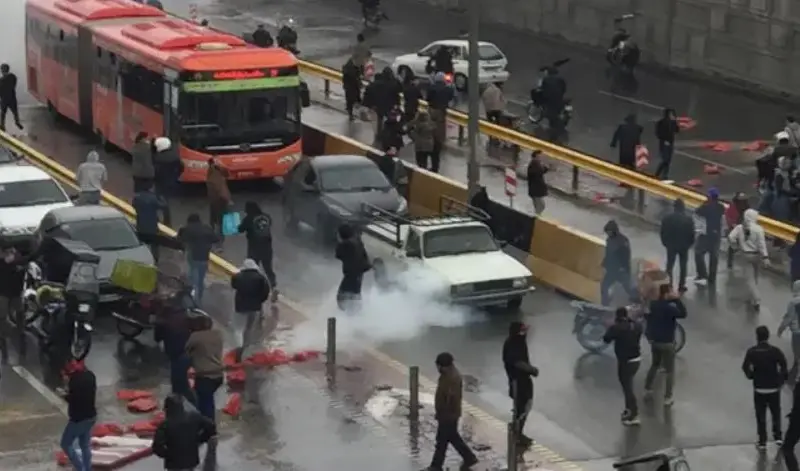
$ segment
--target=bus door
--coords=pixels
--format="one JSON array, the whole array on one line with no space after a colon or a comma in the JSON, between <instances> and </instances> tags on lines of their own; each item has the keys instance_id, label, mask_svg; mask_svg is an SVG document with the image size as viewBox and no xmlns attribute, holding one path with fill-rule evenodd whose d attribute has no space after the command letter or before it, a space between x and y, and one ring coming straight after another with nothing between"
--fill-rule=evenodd
<instances>
[{"instance_id":1,"label":"bus door","mask_svg":"<svg viewBox=\"0 0 800 471\"><path fill-rule=\"evenodd\" d=\"M179 106L180 85L177 80L177 73L172 74L171 71L167 71L164 83L164 91L163 95L164 99L164 114L163 118L164 128L164 136L168 137L172 142L174 147L180 143L180 135L181 125L178 112Z\"/></svg>"}]
</instances>

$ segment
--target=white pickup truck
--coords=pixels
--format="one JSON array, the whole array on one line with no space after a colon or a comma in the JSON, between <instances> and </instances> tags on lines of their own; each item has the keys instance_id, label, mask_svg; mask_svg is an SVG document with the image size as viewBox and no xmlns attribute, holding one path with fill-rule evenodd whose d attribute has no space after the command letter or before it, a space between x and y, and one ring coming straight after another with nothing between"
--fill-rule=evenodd
<instances>
[{"instance_id":1,"label":"white pickup truck","mask_svg":"<svg viewBox=\"0 0 800 471\"><path fill-rule=\"evenodd\" d=\"M525 295L534 290L531 271L513 257L505 253L485 222L489 218L483 211L456 201L448 201L449 210L434 216L413 218L400 216L366 204L363 209L368 216L368 222L362 226L362 239L378 273L384 271L389 279L399 278L398 274L418 267L440 279L443 285L441 297L454 303L475 306L505 305L510 309L519 309Z\"/></svg>"}]
</instances>

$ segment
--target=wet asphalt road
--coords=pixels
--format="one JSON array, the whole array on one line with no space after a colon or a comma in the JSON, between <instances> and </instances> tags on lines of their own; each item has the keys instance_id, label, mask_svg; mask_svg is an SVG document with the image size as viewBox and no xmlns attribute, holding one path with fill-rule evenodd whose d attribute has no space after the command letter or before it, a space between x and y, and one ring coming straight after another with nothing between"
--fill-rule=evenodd
<instances>
[{"instance_id":1,"label":"wet asphalt road","mask_svg":"<svg viewBox=\"0 0 800 471\"><path fill-rule=\"evenodd\" d=\"M526 301L520 316L533 326L530 343L534 360L542 370L530 433L545 445L587 469L607 469L610 457L641 452L674 443L687 449L691 461L702 469L763 469L751 444L754 439L749 387L739 370L742 353L751 342L752 328L759 323L775 326L788 296L784 281L767 279L764 289L765 311L758 317L747 316L736 296L736 276L722 276L731 283L722 285L714 308L706 295L692 291L687 295L691 316L686 324L690 341L679 362L675 404L670 415L657 408L645 408L642 430L625 433L617 424L621 404L611 356L584 356L571 334L572 311L564 298L541 288ZM498 352L510 317L506 315L471 314L447 327L433 327L415 319L416 329L407 329L401 339L385 334L379 348L405 364L419 364L427 376L433 376L432 359L441 349L454 352L463 373L477 377L480 391L467 397L501 419L507 417L506 387ZM302 241L290 240L276 231L276 266L281 287L288 297L299 300L311 314L322 319L330 313L331 297L338 279L338 268L331 258L310 248ZM325 16L326 6L313 4L320 16L306 19L298 14L309 9L306 3L280 7L305 25L300 41L318 34L326 39L319 53L308 43L300 45L309 57L335 57L348 49L357 21L344 5ZM84 139L75 135L69 127L53 126L42 113L31 111L29 137L35 146L74 170L88 148ZM597 208L587 209L553 197L548 211L560 221L598 236L608 215ZM114 334L98 342L92 361L103 377L103 383L111 387L122 379L113 352L117 348ZM237 205L251 198L260 202L279 222L281 218L274 185L254 182L234 189ZM635 219L621 219L638 255L656 256L661 252L652 232ZM130 198L131 185L123 158L117 154L104 156L112 179L107 189L124 198ZM305 114L307 121L343 132L348 128L342 116L333 111L315 108ZM206 213L201 194L191 189L175 208L179 222L191 211ZM239 14L249 28L258 22L275 18L275 6L271 9ZM226 242L224 256L235 262L241 261L245 243L236 237ZM293 397L302 398L302 392L288 387L271 396L294 404ZM342 451L342 457L367 453L361 448L377 447L373 440ZM327 445L314 462L304 463L306 469L320 469L315 465L329 463ZM293 448L286 451L287 459L313 460L312 454ZM399 25L413 32L389 6L394 22L386 27L387 38ZM394 321L407 313L399 309L387 309L374 314ZM329 441L346 434L339 430L313 438ZM517 73L512 53L500 39L490 36L511 56L512 72ZM201 9L201 13L223 28L223 20ZM449 171L458 176L462 167L454 157ZM754 138L772 130L755 127L749 131ZM432 12L417 19L420 24L436 19ZM699 127L712 120L696 113ZM299 407L274 405L274 407L297 412ZM714 93L695 93L698 102ZM352 132L367 135L359 124ZM430 38L419 33L420 46ZM767 129L766 117L758 123ZM299 331L298 336L318 334ZM707 114L716 107L707 104ZM767 109L764 116L776 116ZM255 427L270 429L259 422Z\"/></svg>"}]
</instances>

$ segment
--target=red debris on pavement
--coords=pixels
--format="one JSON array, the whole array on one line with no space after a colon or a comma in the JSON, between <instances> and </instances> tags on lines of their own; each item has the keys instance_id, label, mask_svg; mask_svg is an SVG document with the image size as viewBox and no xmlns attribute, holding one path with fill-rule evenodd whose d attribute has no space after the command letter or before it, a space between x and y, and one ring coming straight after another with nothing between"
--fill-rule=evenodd
<instances>
[{"instance_id":1,"label":"red debris on pavement","mask_svg":"<svg viewBox=\"0 0 800 471\"><path fill-rule=\"evenodd\" d=\"M677 117L678 128L684 131L689 130L696 127L697 122L689 117L683 116L679 116L681 117Z\"/></svg>"},{"instance_id":2,"label":"red debris on pavement","mask_svg":"<svg viewBox=\"0 0 800 471\"><path fill-rule=\"evenodd\" d=\"M243 369L239 369L235 370L227 371L226 378L227 384L231 387L239 387L243 386L245 381L246 377L245 373Z\"/></svg>"},{"instance_id":3,"label":"red debris on pavement","mask_svg":"<svg viewBox=\"0 0 800 471\"><path fill-rule=\"evenodd\" d=\"M266 351L258 352L245 359L243 363L247 365L253 366L274 367L288 364L291 362L291 358L281 349L275 349Z\"/></svg>"},{"instance_id":4,"label":"red debris on pavement","mask_svg":"<svg viewBox=\"0 0 800 471\"><path fill-rule=\"evenodd\" d=\"M114 423L99 423L95 424L92 430L92 436L95 437L116 436L120 436L124 434L124 428Z\"/></svg>"},{"instance_id":5,"label":"red debris on pavement","mask_svg":"<svg viewBox=\"0 0 800 471\"><path fill-rule=\"evenodd\" d=\"M594 202L601 203L609 203L612 201L610 197L602 193L598 192L594 194L593 198L592 198Z\"/></svg>"},{"instance_id":6,"label":"red debris on pavement","mask_svg":"<svg viewBox=\"0 0 800 471\"><path fill-rule=\"evenodd\" d=\"M226 369L238 369L242 367L242 363L237 361L238 349L232 349L225 353L223 359L223 363Z\"/></svg>"},{"instance_id":7,"label":"red debris on pavement","mask_svg":"<svg viewBox=\"0 0 800 471\"><path fill-rule=\"evenodd\" d=\"M153 398L154 396L153 392L142 390L134 390L125 389L117 391L117 399L125 401L131 401L139 399Z\"/></svg>"},{"instance_id":8,"label":"red debris on pavement","mask_svg":"<svg viewBox=\"0 0 800 471\"><path fill-rule=\"evenodd\" d=\"M704 165L704 173L708 174L709 175L717 175L721 173L721 170L719 166L712 164L708 164Z\"/></svg>"},{"instance_id":9,"label":"red debris on pavement","mask_svg":"<svg viewBox=\"0 0 800 471\"><path fill-rule=\"evenodd\" d=\"M138 399L128 402L127 408L130 412L139 413L148 413L153 411L158 408L158 404L155 399L151 397L152 398L144 398Z\"/></svg>"},{"instance_id":10,"label":"red debris on pavement","mask_svg":"<svg viewBox=\"0 0 800 471\"><path fill-rule=\"evenodd\" d=\"M155 433L157 429L160 424L153 423L152 419L145 419L136 422L129 427L128 431L132 433L141 438L145 438L152 437Z\"/></svg>"},{"instance_id":11,"label":"red debris on pavement","mask_svg":"<svg viewBox=\"0 0 800 471\"><path fill-rule=\"evenodd\" d=\"M113 470L118 469L128 464L145 458L152 455L152 440L129 436L110 436L99 438L92 438L91 445L93 449L92 458L92 468L99 470ZM67 457L63 451L59 450L55 453L55 459L58 465L62 467L67 467L71 466Z\"/></svg>"},{"instance_id":12,"label":"red debris on pavement","mask_svg":"<svg viewBox=\"0 0 800 471\"><path fill-rule=\"evenodd\" d=\"M762 151L769 147L769 142L760 140L759 140L743 145L741 149L745 151Z\"/></svg>"},{"instance_id":13,"label":"red debris on pavement","mask_svg":"<svg viewBox=\"0 0 800 471\"><path fill-rule=\"evenodd\" d=\"M686 183L691 187L701 187L704 185L703 184L702 180L698 179L691 179L693 180L690 180Z\"/></svg>"},{"instance_id":14,"label":"red debris on pavement","mask_svg":"<svg viewBox=\"0 0 800 471\"><path fill-rule=\"evenodd\" d=\"M151 419L150 419L152 424L153 423L157 425L160 425L165 419L165 413L162 411L158 411L153 415Z\"/></svg>"},{"instance_id":15,"label":"red debris on pavement","mask_svg":"<svg viewBox=\"0 0 800 471\"><path fill-rule=\"evenodd\" d=\"M238 417L241 411L241 396L239 392L231 394L227 403L222 409L223 413L224 413L232 417Z\"/></svg>"},{"instance_id":16,"label":"red debris on pavement","mask_svg":"<svg viewBox=\"0 0 800 471\"><path fill-rule=\"evenodd\" d=\"M316 359L320 356L320 351L307 350L309 351L302 351L295 353L292 357L292 362L304 362Z\"/></svg>"}]
</instances>

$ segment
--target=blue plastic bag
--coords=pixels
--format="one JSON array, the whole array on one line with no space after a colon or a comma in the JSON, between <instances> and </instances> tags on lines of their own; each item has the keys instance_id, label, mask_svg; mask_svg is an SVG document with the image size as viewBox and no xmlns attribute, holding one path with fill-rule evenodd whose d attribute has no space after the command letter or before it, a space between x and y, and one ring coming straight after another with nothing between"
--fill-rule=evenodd
<instances>
[{"instance_id":1,"label":"blue plastic bag","mask_svg":"<svg viewBox=\"0 0 800 471\"><path fill-rule=\"evenodd\" d=\"M238 228L241 221L240 213L236 212L228 212L223 215L222 222L222 232L224 236L229 236L234 235L238 233Z\"/></svg>"}]
</instances>

